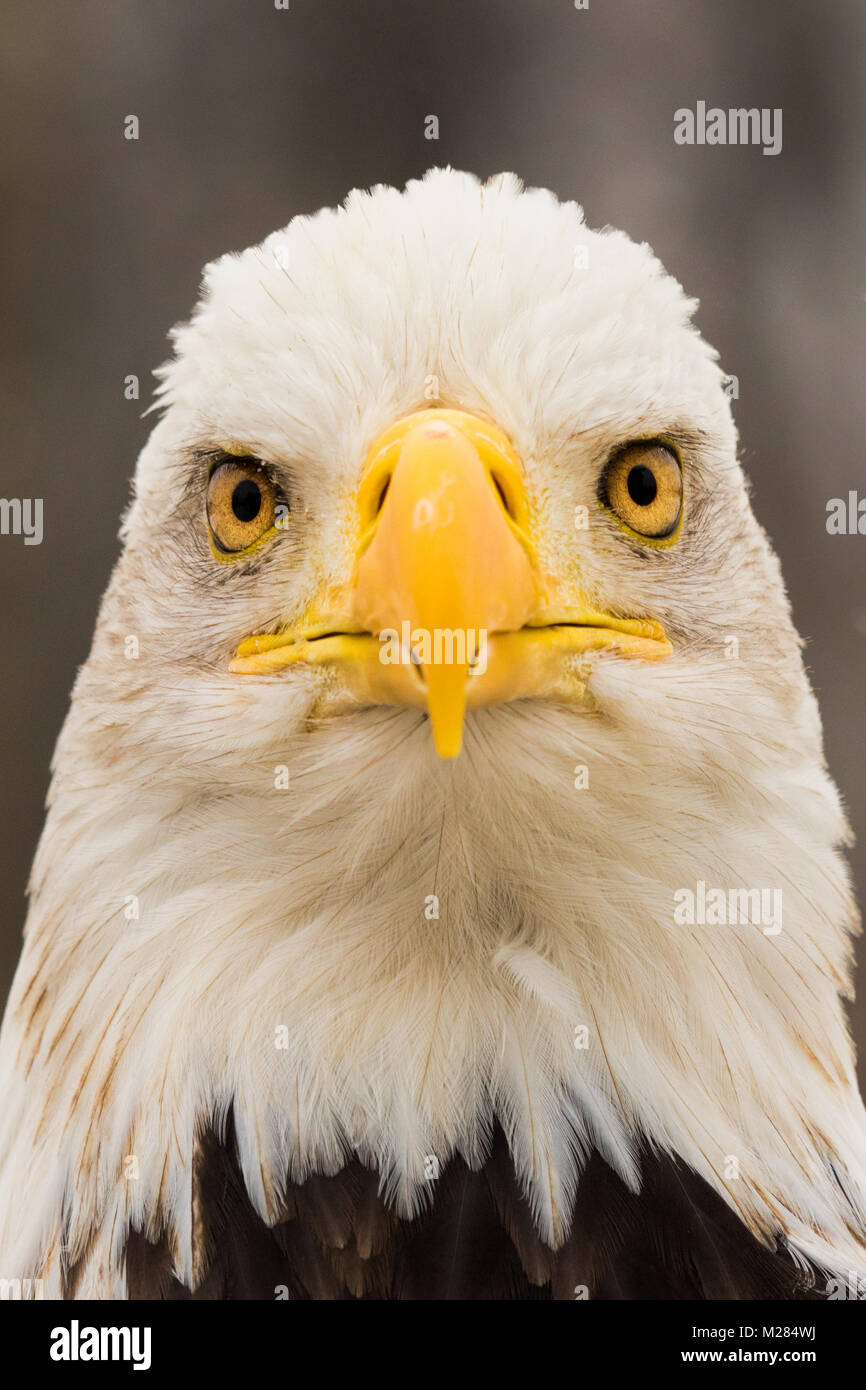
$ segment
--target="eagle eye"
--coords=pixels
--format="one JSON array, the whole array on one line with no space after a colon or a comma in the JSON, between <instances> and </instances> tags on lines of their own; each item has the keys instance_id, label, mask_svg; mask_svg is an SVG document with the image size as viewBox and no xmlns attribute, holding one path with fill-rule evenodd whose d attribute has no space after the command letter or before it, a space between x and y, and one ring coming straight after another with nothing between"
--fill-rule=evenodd
<instances>
[{"instance_id":1,"label":"eagle eye","mask_svg":"<svg viewBox=\"0 0 866 1390\"><path fill-rule=\"evenodd\" d=\"M633 533L642 539L658 542L673 542L679 529L683 504L683 481L680 463L672 449L657 440L629 444L617 451L607 464L601 479L600 501Z\"/></svg>"},{"instance_id":2,"label":"eagle eye","mask_svg":"<svg viewBox=\"0 0 866 1390\"><path fill-rule=\"evenodd\" d=\"M208 485L206 508L209 530L215 551L220 555L238 555L248 550L263 538L275 525L276 503L276 489L266 469L258 459L230 457L219 462L211 473Z\"/></svg>"}]
</instances>

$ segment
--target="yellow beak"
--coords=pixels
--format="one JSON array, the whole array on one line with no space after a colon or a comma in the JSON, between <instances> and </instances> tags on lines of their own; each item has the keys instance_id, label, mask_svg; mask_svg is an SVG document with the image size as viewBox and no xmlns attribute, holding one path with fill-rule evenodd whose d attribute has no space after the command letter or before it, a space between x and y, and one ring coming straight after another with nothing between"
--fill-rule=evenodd
<instances>
[{"instance_id":1,"label":"yellow beak","mask_svg":"<svg viewBox=\"0 0 866 1390\"><path fill-rule=\"evenodd\" d=\"M430 410L402 422L382 440L371 465L367 483L379 497L388 486L380 514L372 518L359 555L353 605L354 617L367 632L394 634L394 657L406 646L424 684L436 748L442 757L455 757L460 751L468 684L471 670L485 664L489 635L522 629L535 605L538 587L528 539L508 511L507 496L523 498L516 462L505 439L482 422L455 412Z\"/></svg>"},{"instance_id":2,"label":"yellow beak","mask_svg":"<svg viewBox=\"0 0 866 1390\"><path fill-rule=\"evenodd\" d=\"M246 638L230 668L238 673L265 674L297 662L336 665L344 687L364 703L408 704L427 709L438 755L450 759L460 754L465 708L528 696L566 697L582 687L571 655L613 646L625 655L655 658L671 651L659 624L596 613L582 601L552 607L529 534L529 513L520 464L507 438L494 425L463 412L435 409L415 413L388 429L370 452L359 491L360 536L353 573L344 591L288 632Z\"/></svg>"}]
</instances>

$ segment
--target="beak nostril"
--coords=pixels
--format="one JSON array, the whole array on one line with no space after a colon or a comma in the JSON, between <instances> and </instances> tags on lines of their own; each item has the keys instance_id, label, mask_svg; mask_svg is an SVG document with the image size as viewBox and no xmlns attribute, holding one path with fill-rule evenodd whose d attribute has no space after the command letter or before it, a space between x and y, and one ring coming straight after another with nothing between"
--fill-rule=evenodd
<instances>
[{"instance_id":1,"label":"beak nostril","mask_svg":"<svg viewBox=\"0 0 866 1390\"><path fill-rule=\"evenodd\" d=\"M374 517L376 517L381 513L391 482L391 476L389 473L383 481L374 510Z\"/></svg>"},{"instance_id":2,"label":"beak nostril","mask_svg":"<svg viewBox=\"0 0 866 1390\"><path fill-rule=\"evenodd\" d=\"M504 486L501 480L496 473L491 471L490 476L501 502L506 515L515 520L514 513Z\"/></svg>"}]
</instances>

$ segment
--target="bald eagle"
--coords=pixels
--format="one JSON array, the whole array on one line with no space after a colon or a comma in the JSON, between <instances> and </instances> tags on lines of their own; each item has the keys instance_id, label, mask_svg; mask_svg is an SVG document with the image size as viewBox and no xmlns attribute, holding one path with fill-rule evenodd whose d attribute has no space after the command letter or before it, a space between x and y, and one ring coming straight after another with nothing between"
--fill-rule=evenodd
<instances>
[{"instance_id":1,"label":"bald eagle","mask_svg":"<svg viewBox=\"0 0 866 1390\"><path fill-rule=\"evenodd\" d=\"M489 182L444 169L406 186L358 193L206 268L202 297L159 378L159 420L139 460L122 549L56 751L47 820L33 869L25 942L0 1038L0 1269L67 1298L725 1298L821 1296L828 1280L866 1272L866 1126L843 1009L856 914L842 852L848 836L777 562L750 508L721 367L691 322L695 306L644 245L586 227L580 208L504 175Z\"/></svg>"}]
</instances>

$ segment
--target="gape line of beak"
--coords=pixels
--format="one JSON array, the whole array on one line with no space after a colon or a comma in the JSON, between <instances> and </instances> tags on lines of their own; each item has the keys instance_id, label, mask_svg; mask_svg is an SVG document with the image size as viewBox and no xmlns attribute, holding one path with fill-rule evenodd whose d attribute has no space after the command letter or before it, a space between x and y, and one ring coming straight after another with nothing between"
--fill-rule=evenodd
<instances>
[{"instance_id":1,"label":"gape line of beak","mask_svg":"<svg viewBox=\"0 0 866 1390\"><path fill-rule=\"evenodd\" d=\"M650 620L616 618L581 604L551 604L530 535L530 515L520 464L506 436L489 422L460 411L434 409L413 413L384 432L369 454L358 493L360 533L352 574L336 604L332 594L326 612L313 606L298 625L276 634L253 635L242 641L229 670L241 674L271 675L298 663L332 667L344 692L363 704L405 705L428 711L437 753L447 759L460 754L465 710L523 698L572 699L582 696L585 685L577 657L602 650L653 661L672 651L661 625Z\"/></svg>"}]
</instances>

